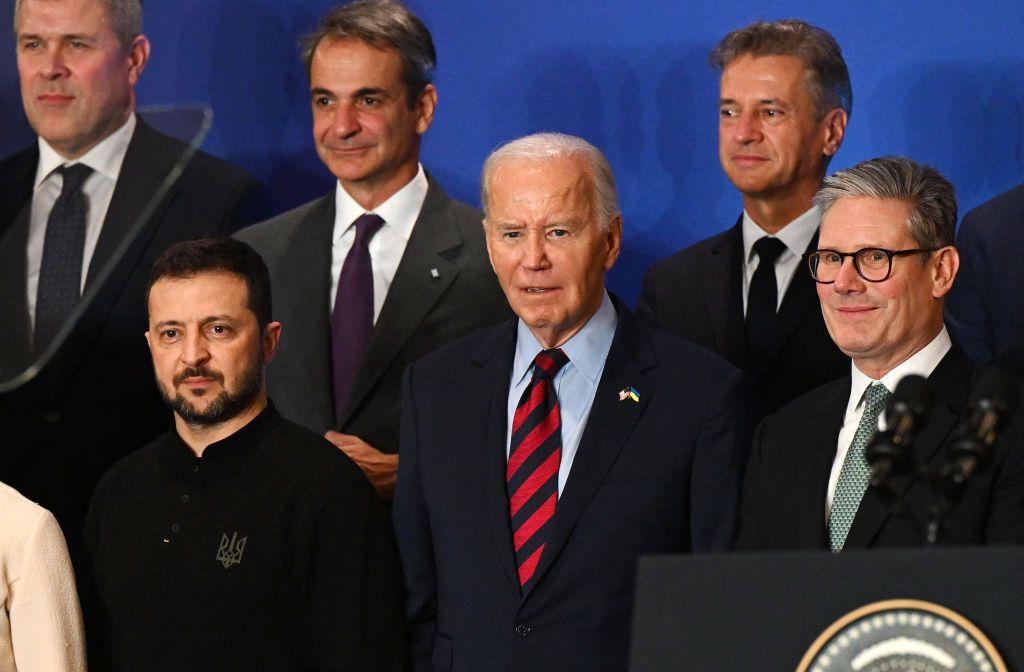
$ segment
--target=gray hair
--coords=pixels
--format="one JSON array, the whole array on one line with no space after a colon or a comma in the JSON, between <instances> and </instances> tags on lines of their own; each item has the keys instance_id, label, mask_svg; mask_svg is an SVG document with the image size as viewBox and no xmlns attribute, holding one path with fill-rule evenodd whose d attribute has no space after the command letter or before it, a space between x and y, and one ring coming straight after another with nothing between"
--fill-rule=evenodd
<instances>
[{"instance_id":1,"label":"gray hair","mask_svg":"<svg viewBox=\"0 0 1024 672\"><path fill-rule=\"evenodd\" d=\"M492 176L498 166L509 161L542 162L574 158L582 160L586 166L591 185L590 201L594 216L602 232L608 231L615 216L620 213L616 186L610 165L601 151L582 138L559 133L547 132L526 136L509 142L499 147L490 154L484 163L481 180L481 200L486 212L489 208Z\"/></svg>"},{"instance_id":2,"label":"gray hair","mask_svg":"<svg viewBox=\"0 0 1024 672\"><path fill-rule=\"evenodd\" d=\"M350 3L333 8L324 15L315 31L301 40L301 58L309 75L314 52L322 40L359 40L377 49L391 49L397 52L403 63L402 79L407 91L408 105L412 108L427 85L431 83L436 63L436 50L430 33L422 21L398 0L356 0Z\"/></svg>"},{"instance_id":3,"label":"gray hair","mask_svg":"<svg viewBox=\"0 0 1024 672\"><path fill-rule=\"evenodd\" d=\"M108 25L116 35L121 46L127 49L135 38L142 34L142 0L97 0L106 6ZM14 25L17 32L18 17L24 0L15 0Z\"/></svg>"},{"instance_id":4,"label":"gray hair","mask_svg":"<svg viewBox=\"0 0 1024 672\"><path fill-rule=\"evenodd\" d=\"M842 108L849 116L851 112L853 96L848 69L839 46L834 37L826 31L801 20L788 19L772 22L760 21L731 32L722 39L711 53L710 60L713 67L721 71L736 59L745 56L791 56L800 59L810 74L810 92L820 121L831 109Z\"/></svg>"},{"instance_id":5,"label":"gray hair","mask_svg":"<svg viewBox=\"0 0 1024 672\"><path fill-rule=\"evenodd\" d=\"M822 187L814 197L814 203L822 210L822 217L838 199L842 198L863 197L904 202L911 208L906 227L918 246L924 249L936 249L954 244L957 218L957 205L953 185L931 166L919 164L904 157L887 156L864 161L849 169L837 172L825 179Z\"/></svg>"}]
</instances>

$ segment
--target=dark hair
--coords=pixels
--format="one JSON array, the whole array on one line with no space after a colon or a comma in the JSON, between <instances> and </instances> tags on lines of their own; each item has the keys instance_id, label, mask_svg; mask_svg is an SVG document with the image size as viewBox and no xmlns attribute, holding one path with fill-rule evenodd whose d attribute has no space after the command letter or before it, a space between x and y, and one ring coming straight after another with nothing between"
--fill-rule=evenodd
<instances>
[{"instance_id":1,"label":"dark hair","mask_svg":"<svg viewBox=\"0 0 1024 672\"><path fill-rule=\"evenodd\" d=\"M197 239L174 244L158 258L151 269L147 291L147 306L149 290L162 278L188 279L202 273L217 272L227 272L243 278L248 289L248 307L256 315L261 332L271 320L272 310L270 279L268 269L259 254L246 243L225 237Z\"/></svg>"},{"instance_id":2,"label":"dark hair","mask_svg":"<svg viewBox=\"0 0 1024 672\"><path fill-rule=\"evenodd\" d=\"M721 71L736 59L745 56L790 56L799 58L811 75L810 92L820 120L832 109L841 108L849 115L851 111L853 94L848 69L838 43L832 35L820 28L798 19L787 19L773 22L758 21L740 29L731 32L720 41L710 55L711 65Z\"/></svg>"},{"instance_id":3,"label":"dark hair","mask_svg":"<svg viewBox=\"0 0 1024 672\"><path fill-rule=\"evenodd\" d=\"M403 65L402 79L407 91L408 105L411 109L427 85L431 83L436 61L436 52L430 32L419 18L400 2L396 0L357 0L332 9L322 17L316 30L302 40L302 59L309 76L311 69L311 63L317 47L323 39L340 40L352 39L361 41L377 49L393 49L401 58Z\"/></svg>"}]
</instances>

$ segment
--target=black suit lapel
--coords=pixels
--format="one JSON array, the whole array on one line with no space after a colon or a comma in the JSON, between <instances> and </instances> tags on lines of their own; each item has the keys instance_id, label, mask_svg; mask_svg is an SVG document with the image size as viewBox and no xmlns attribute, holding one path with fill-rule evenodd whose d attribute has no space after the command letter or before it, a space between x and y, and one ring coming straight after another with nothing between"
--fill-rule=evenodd
<instances>
[{"instance_id":1,"label":"black suit lapel","mask_svg":"<svg viewBox=\"0 0 1024 672\"><path fill-rule=\"evenodd\" d=\"M486 401L480 405L487 412L481 419L482 449L485 453L485 476L481 484L481 500L484 504L497 557L511 588L518 593L519 587L509 512L509 501L506 489L506 467L507 401L515 349L517 321L511 320L494 330L494 336L486 341L470 355L473 362L480 367L477 389L478 398Z\"/></svg>"},{"instance_id":2,"label":"black suit lapel","mask_svg":"<svg viewBox=\"0 0 1024 672\"><path fill-rule=\"evenodd\" d=\"M462 245L462 239L448 207L449 199L437 185L432 182L373 331L353 387L348 407L339 419L339 428L345 424L367 395L443 293L459 274L459 267L445 256L447 252Z\"/></svg>"},{"instance_id":3,"label":"black suit lapel","mask_svg":"<svg viewBox=\"0 0 1024 672\"><path fill-rule=\"evenodd\" d=\"M0 331L0 381L9 379L24 369L31 362L31 345L29 337L29 317L26 299L26 255L35 172L38 164L38 145L34 144L18 157L8 160L14 163L11 171L3 176L3 182L0 186L0 205L3 209L0 222L0 286L2 290L0 316L5 323Z\"/></svg>"},{"instance_id":4,"label":"black suit lapel","mask_svg":"<svg viewBox=\"0 0 1024 672\"><path fill-rule=\"evenodd\" d=\"M742 306L743 295L742 284L743 264L742 215L736 225L720 239L719 244L711 248L703 260L703 270L706 306L716 350L723 356L739 368L747 369L748 358Z\"/></svg>"},{"instance_id":5,"label":"black suit lapel","mask_svg":"<svg viewBox=\"0 0 1024 672\"><path fill-rule=\"evenodd\" d=\"M779 310L769 350L764 358L755 364L751 371L752 377L757 378L772 361L778 352L801 324L809 310L821 310L814 282L802 261L789 286ZM816 231L806 251L817 249L818 235Z\"/></svg>"},{"instance_id":6,"label":"black suit lapel","mask_svg":"<svg viewBox=\"0 0 1024 672\"><path fill-rule=\"evenodd\" d=\"M798 508L797 533L801 548L827 548L827 529L826 506L828 482L837 452L838 436L841 429L850 392L851 378L847 376L834 382L824 391L811 416L796 428L792 450L801 452L792 486L797 494L797 501L803 503ZM788 483L781 487L789 487Z\"/></svg>"},{"instance_id":7,"label":"black suit lapel","mask_svg":"<svg viewBox=\"0 0 1024 672\"><path fill-rule=\"evenodd\" d=\"M914 440L912 450L916 464L928 464L956 426L967 400L971 363L960 347L955 344L928 378L935 400L930 414L924 427ZM866 548L871 546L887 519L893 513L885 499L869 488L861 502L843 548ZM904 479L897 482L896 495L899 499L916 479ZM921 527L922 541L925 537L925 528Z\"/></svg>"},{"instance_id":8,"label":"black suit lapel","mask_svg":"<svg viewBox=\"0 0 1024 672\"><path fill-rule=\"evenodd\" d=\"M109 261L117 255L118 247L127 241L128 245L118 263L133 268L146 243L155 231L153 215L160 202L167 200L158 192L181 157L181 153L169 153L162 146L157 146L156 133L137 117L137 125L125 156L87 274L86 287L91 286ZM139 231L136 240L128 241L128 236L144 215L148 215L148 220Z\"/></svg>"},{"instance_id":9,"label":"black suit lapel","mask_svg":"<svg viewBox=\"0 0 1024 672\"><path fill-rule=\"evenodd\" d=\"M644 373L656 365L655 355L647 336L630 313L616 300L619 318L617 329L581 440L562 494L559 498L549 535L535 573L534 590L543 580L543 576L558 556L587 506L603 482L655 391L654 382ZM639 402L619 400L619 391L630 386L638 390Z\"/></svg>"}]
</instances>

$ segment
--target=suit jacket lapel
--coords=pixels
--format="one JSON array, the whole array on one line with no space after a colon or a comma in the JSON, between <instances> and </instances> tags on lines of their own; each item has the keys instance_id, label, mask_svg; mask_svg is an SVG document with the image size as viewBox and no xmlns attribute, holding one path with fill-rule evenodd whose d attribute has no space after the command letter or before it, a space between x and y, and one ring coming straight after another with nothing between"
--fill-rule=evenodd
<instances>
[{"instance_id":1,"label":"suit jacket lapel","mask_svg":"<svg viewBox=\"0 0 1024 672\"><path fill-rule=\"evenodd\" d=\"M136 128L124 159L105 219L87 272L86 287L91 285L145 213L147 205L158 196L158 191L180 158L181 154L168 154L162 151L153 151L152 142L155 132L138 118ZM139 238L133 242L125 257L117 261L133 268L135 260L145 248L144 242L156 231L149 225L153 220L153 210L149 210L149 220L138 233Z\"/></svg>"},{"instance_id":2,"label":"suit jacket lapel","mask_svg":"<svg viewBox=\"0 0 1024 672\"><path fill-rule=\"evenodd\" d=\"M5 211L0 232L0 286L2 290L0 317L4 319L4 326L0 333L0 381L8 380L25 368L31 361L31 346L28 327L29 323L26 289L26 254L35 171L38 164L38 145L34 144L23 155L17 168L4 184L0 185L0 203Z\"/></svg>"},{"instance_id":3,"label":"suit jacket lapel","mask_svg":"<svg viewBox=\"0 0 1024 672\"><path fill-rule=\"evenodd\" d=\"M545 547L535 573L537 579L532 584L535 589L558 556L587 506L606 477L655 391L654 382L644 373L656 365L656 358L648 338L630 312L616 301L619 317L618 326L578 449L569 476L559 500ZM621 403L617 392L627 386L635 387L639 394L639 403Z\"/></svg>"},{"instance_id":4,"label":"suit jacket lapel","mask_svg":"<svg viewBox=\"0 0 1024 672\"><path fill-rule=\"evenodd\" d=\"M778 351L789 339L792 334L799 326L809 310L821 310L814 283L805 265L801 263L789 286L779 310L769 353L750 373L756 378L773 359ZM816 232L808 246L807 251L817 249L818 234Z\"/></svg>"},{"instance_id":5,"label":"suit jacket lapel","mask_svg":"<svg viewBox=\"0 0 1024 672\"><path fill-rule=\"evenodd\" d=\"M314 409L316 417L323 420L323 426L330 426L335 416L332 381L330 309L332 239L335 217L335 194L333 190L292 230L292 237L284 247L288 255L283 265L288 271L278 274L284 327L283 336L291 346L306 349L302 356L312 361L305 368L309 374L303 381L304 390L292 390L289 394L308 399L319 408Z\"/></svg>"},{"instance_id":6,"label":"suit jacket lapel","mask_svg":"<svg viewBox=\"0 0 1024 672\"><path fill-rule=\"evenodd\" d=\"M742 307L742 279L743 267L742 216L737 223L704 258L703 270L706 306L716 350L739 368L746 368L748 359Z\"/></svg>"},{"instance_id":7,"label":"suit jacket lapel","mask_svg":"<svg viewBox=\"0 0 1024 672\"><path fill-rule=\"evenodd\" d=\"M485 465L485 475L481 484L481 500L484 504L496 554L512 589L518 593L519 588L509 511L509 502L506 490L506 467L507 401L516 341L516 329L517 321L513 319L494 330L494 337L481 345L470 357L480 368L479 383L476 389L479 398L487 401L480 407L486 410L487 415L480 420L485 423L479 436L484 437Z\"/></svg>"},{"instance_id":8,"label":"suit jacket lapel","mask_svg":"<svg viewBox=\"0 0 1024 672\"><path fill-rule=\"evenodd\" d=\"M792 449L802 453L797 465L793 487L798 494L797 501L803 503L798 510L799 519L797 525L798 541L810 548L827 548L827 520L825 511L828 482L837 451L838 435L842 425L852 380L847 376L831 384L824 393L816 406L812 416L799 426Z\"/></svg>"},{"instance_id":9,"label":"suit jacket lapel","mask_svg":"<svg viewBox=\"0 0 1024 672\"><path fill-rule=\"evenodd\" d=\"M459 267L446 257L445 253L462 245L462 239L448 207L449 199L435 183L431 182L426 199L418 217L375 326L362 363L354 384L348 407L339 419L339 427L345 424L443 293L459 274Z\"/></svg>"},{"instance_id":10,"label":"suit jacket lapel","mask_svg":"<svg viewBox=\"0 0 1024 672\"><path fill-rule=\"evenodd\" d=\"M916 464L928 464L955 427L967 400L968 391L967 386L971 365L966 355L959 346L954 345L927 379L935 397L933 407L922 430L915 438L912 445L913 458ZM872 545L883 525L893 512L885 499L870 489L865 494L850 529L844 548L866 548ZM897 480L896 491L897 501L917 478ZM922 526L922 541L924 538L924 530Z\"/></svg>"}]
</instances>

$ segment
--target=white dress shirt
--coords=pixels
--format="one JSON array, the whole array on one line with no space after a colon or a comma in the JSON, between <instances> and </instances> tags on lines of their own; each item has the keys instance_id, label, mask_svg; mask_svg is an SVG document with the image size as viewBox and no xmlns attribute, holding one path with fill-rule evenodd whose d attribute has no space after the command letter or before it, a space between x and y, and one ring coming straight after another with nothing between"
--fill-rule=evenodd
<instances>
[{"instance_id":1,"label":"white dress shirt","mask_svg":"<svg viewBox=\"0 0 1024 672\"><path fill-rule=\"evenodd\" d=\"M416 176L396 193L372 211L384 220L384 224L370 240L368 246L372 265L374 300L374 321L376 322L426 197L429 186L423 167L420 163ZM355 238L354 220L368 213L347 193L339 182L336 188L336 215L332 239L331 281L329 312L333 311L341 269Z\"/></svg>"},{"instance_id":2,"label":"white dress shirt","mask_svg":"<svg viewBox=\"0 0 1024 672\"><path fill-rule=\"evenodd\" d=\"M826 521L827 521L842 466L863 414L863 399L865 391L873 382L881 382L891 394L902 378L908 375L917 375L927 378L951 348L952 342L944 325L942 329L930 343L886 374L878 381L872 379L857 368L855 363L851 363L851 391L842 427L839 434L836 455L829 478L826 502ZM879 429L883 431L887 428L883 412L879 417Z\"/></svg>"},{"instance_id":3,"label":"white dress shirt","mask_svg":"<svg viewBox=\"0 0 1024 672\"><path fill-rule=\"evenodd\" d=\"M780 309L787 288L798 271L809 273L807 269L802 267L802 257L811 241L820 224L820 212L816 205L792 221L771 237L777 237L787 247L776 260L775 265L778 301L776 309ZM746 315L749 287L760 260L753 250L754 245L761 237L770 236L744 210L742 220L742 228L744 251L743 300L744 315Z\"/></svg>"},{"instance_id":4,"label":"white dress shirt","mask_svg":"<svg viewBox=\"0 0 1024 672\"><path fill-rule=\"evenodd\" d=\"M0 483L0 672L81 672L85 670L84 631L77 595L74 575L62 533L57 522L49 512L25 498L7 485Z\"/></svg>"},{"instance_id":5,"label":"white dress shirt","mask_svg":"<svg viewBox=\"0 0 1024 672\"><path fill-rule=\"evenodd\" d=\"M86 278L126 153L136 126L136 114L132 113L123 125L77 160L68 161L42 138L38 138L39 160L35 178L26 255L27 270L26 285L30 329L34 331L35 309L48 218L63 186L63 176L54 170L65 165L83 164L93 169L81 188L88 204L80 290L84 291Z\"/></svg>"},{"instance_id":6,"label":"white dress shirt","mask_svg":"<svg viewBox=\"0 0 1024 672\"><path fill-rule=\"evenodd\" d=\"M560 497L566 483L591 409L617 326L617 313L606 291L598 310L581 329L560 347L569 359L552 381L559 403L562 448L557 481L557 490ZM517 330L517 339L507 405L506 459L509 453L514 414L522 395L532 378L534 359L544 348L524 323L519 319Z\"/></svg>"}]
</instances>

